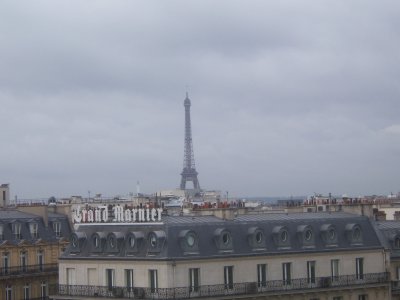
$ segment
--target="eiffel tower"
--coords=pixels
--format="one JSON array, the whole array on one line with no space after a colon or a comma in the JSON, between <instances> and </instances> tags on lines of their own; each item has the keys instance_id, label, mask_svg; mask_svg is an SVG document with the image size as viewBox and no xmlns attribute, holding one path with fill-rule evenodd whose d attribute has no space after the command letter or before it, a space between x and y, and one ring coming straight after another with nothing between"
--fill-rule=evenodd
<instances>
[{"instance_id":1,"label":"eiffel tower","mask_svg":"<svg viewBox=\"0 0 400 300\"><path fill-rule=\"evenodd\" d=\"M198 174L195 168L195 163L193 149L191 130L190 110L191 102L188 96L188 94L186 91L186 97L184 101L185 113L185 128L184 151L184 155L183 170L181 174L181 180L180 189L186 190L186 185L187 181L191 181L193 184L193 188L196 193L200 192L200 187L199 182L197 176Z\"/></svg>"}]
</instances>

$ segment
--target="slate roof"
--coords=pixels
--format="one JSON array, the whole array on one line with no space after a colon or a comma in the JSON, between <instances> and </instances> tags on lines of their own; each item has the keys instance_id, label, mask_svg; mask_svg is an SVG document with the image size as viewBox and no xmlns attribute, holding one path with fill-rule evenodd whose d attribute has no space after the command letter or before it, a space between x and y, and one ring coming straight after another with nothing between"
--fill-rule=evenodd
<instances>
[{"instance_id":1,"label":"slate roof","mask_svg":"<svg viewBox=\"0 0 400 300\"><path fill-rule=\"evenodd\" d=\"M398 239L400 240L400 223L399 221L395 221L391 220L393 221L380 221L376 222L376 226L379 231L381 234L384 246L386 248L391 250L391 257L396 259L400 259L400 248L398 243L397 246L395 242L397 238Z\"/></svg>"},{"instance_id":2,"label":"slate roof","mask_svg":"<svg viewBox=\"0 0 400 300\"><path fill-rule=\"evenodd\" d=\"M66 215L51 213L48 214L48 226L46 226L42 217L37 215L15 210L6 210L0 210L0 225L3 229L3 233L2 238L0 235L0 245L8 244L17 245L23 240L29 243L34 243L40 240L48 242L56 242L61 238L68 239L71 234L71 229ZM16 238L13 233L12 227L15 222L21 224L21 238ZM38 226L38 234L36 238L31 235L30 228L30 223L36 223ZM56 236L53 225L54 222L58 222L61 224L60 231L60 237Z\"/></svg>"},{"instance_id":3,"label":"slate roof","mask_svg":"<svg viewBox=\"0 0 400 300\"><path fill-rule=\"evenodd\" d=\"M266 255L279 255L283 253L309 253L339 251L358 251L362 249L373 249L384 248L371 222L367 217L344 213L321 213L280 214L272 213L255 215L251 214L238 216L232 220L225 220L212 216L195 216L163 217L163 224L139 224L135 223L122 225L105 223L79 225L76 238L79 242L75 248L71 244L63 254L62 259L89 259L175 260ZM131 234L137 235L140 245L135 251L129 252L128 241ZM327 242L325 237L327 228L333 228L335 232L335 240L331 243ZM191 234L195 239L195 244L191 249L185 242L186 237ZM354 228L359 228L361 232L361 237L359 241L352 240ZM109 244L110 235L118 239L117 247L112 250ZM156 235L160 242L154 249L151 244L151 235ZM93 241L95 235L101 240L100 247L94 250ZM310 231L312 238L307 242L304 235L305 231ZM287 232L288 238L286 242L280 239L283 231ZM255 237L258 232L263 239L259 244L255 241ZM224 237L226 232L230 234L228 238ZM227 243L222 239L228 239Z\"/></svg>"}]
</instances>

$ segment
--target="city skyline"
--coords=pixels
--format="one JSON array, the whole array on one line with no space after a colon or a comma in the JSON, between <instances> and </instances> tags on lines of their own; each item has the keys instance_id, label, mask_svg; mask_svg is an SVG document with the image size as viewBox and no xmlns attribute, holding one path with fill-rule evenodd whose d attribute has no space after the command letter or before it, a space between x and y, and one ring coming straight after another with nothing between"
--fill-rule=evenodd
<instances>
[{"instance_id":1,"label":"city skyline","mask_svg":"<svg viewBox=\"0 0 400 300\"><path fill-rule=\"evenodd\" d=\"M247 2L171 1L167 3L89 2L71 1L28 3L14 1L0 4L0 138L0 183L10 183L12 197L31 198L95 194L114 195L135 192L137 180L144 194L179 187L184 143L184 110L182 103L188 90L190 99L193 143L199 180L203 189L227 191L233 196L276 196L309 195L314 193L360 195L398 193L400 189L397 172L400 155L400 84L400 28L397 14L400 4L394 1L373 2L341 1L316 3L312 1Z\"/></svg>"}]
</instances>

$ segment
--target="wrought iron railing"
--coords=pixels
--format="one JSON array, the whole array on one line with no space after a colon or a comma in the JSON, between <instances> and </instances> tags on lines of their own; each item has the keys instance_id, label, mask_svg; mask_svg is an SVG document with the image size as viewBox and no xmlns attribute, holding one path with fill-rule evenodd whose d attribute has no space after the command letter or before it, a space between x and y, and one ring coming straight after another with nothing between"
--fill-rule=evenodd
<instances>
[{"instance_id":1,"label":"wrought iron railing","mask_svg":"<svg viewBox=\"0 0 400 300\"><path fill-rule=\"evenodd\" d=\"M213 285L205 285L196 287L160 288L153 289L136 287L132 288L120 287L95 286L79 285L58 285L58 295L63 296L75 296L96 297L119 298L154 299L182 299L206 297L212 297L228 295L255 294L270 292L291 291L320 288L319 289L338 287L384 283L389 283L389 277L388 273L369 273L362 276L362 277L354 275L346 275L333 277L316 277L310 284L310 279L304 278L288 280L277 280L262 282L256 282L236 283L228 285L223 284Z\"/></svg>"},{"instance_id":2,"label":"wrought iron railing","mask_svg":"<svg viewBox=\"0 0 400 300\"><path fill-rule=\"evenodd\" d=\"M0 267L0 277L13 276L29 274L32 274L46 272L58 272L58 265L59 264L55 263L53 264L49 264L27 265L18 266L6 267Z\"/></svg>"},{"instance_id":3,"label":"wrought iron railing","mask_svg":"<svg viewBox=\"0 0 400 300\"><path fill-rule=\"evenodd\" d=\"M391 284L392 292L396 292L397 294L400 293L400 280L395 280L397 281L392 281Z\"/></svg>"}]
</instances>

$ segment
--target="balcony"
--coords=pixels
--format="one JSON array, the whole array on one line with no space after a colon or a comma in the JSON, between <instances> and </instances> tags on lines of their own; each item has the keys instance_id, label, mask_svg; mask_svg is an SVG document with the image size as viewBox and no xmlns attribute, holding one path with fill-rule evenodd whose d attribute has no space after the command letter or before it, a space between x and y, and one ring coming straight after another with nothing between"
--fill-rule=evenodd
<instances>
[{"instance_id":1,"label":"balcony","mask_svg":"<svg viewBox=\"0 0 400 300\"><path fill-rule=\"evenodd\" d=\"M392 294L394 294L399 295L400 293L400 280L396 280L398 281L393 281L391 282L391 286Z\"/></svg>"},{"instance_id":2,"label":"balcony","mask_svg":"<svg viewBox=\"0 0 400 300\"><path fill-rule=\"evenodd\" d=\"M294 279L287 281L277 280L258 283L257 282L235 283L232 285L226 285L222 284L216 285L208 285L191 288L187 287L173 288L160 288L156 289L135 287L136 288L98 286L76 285L58 285L58 293L57 299L63 299L63 296L92 297L121 298L152 299L181 299L224 296L229 295L247 295L252 294L254 295L267 293L298 292L313 289L326 289L359 286L363 286L377 284L389 284L389 273L370 273L368 274L363 274L362 279L356 277L356 275L350 275L338 276L332 279L331 277L321 277L315 278L311 284L307 278Z\"/></svg>"},{"instance_id":3,"label":"balcony","mask_svg":"<svg viewBox=\"0 0 400 300\"><path fill-rule=\"evenodd\" d=\"M21 266L5 267L1 267L0 270L0 279L15 277L21 276L34 275L47 275L50 273L58 274L58 265L59 264L56 263L52 264L47 264L31 265Z\"/></svg>"}]
</instances>

